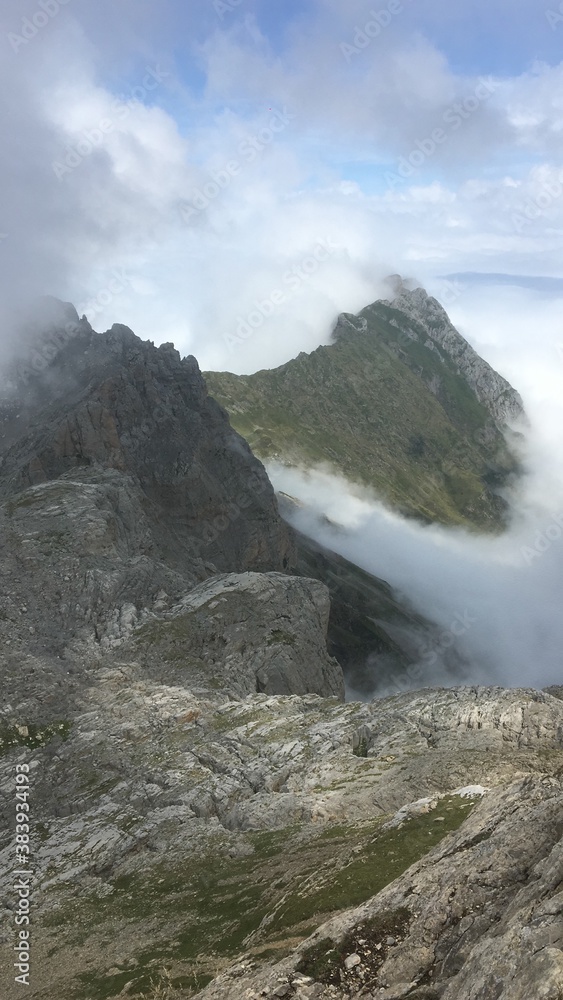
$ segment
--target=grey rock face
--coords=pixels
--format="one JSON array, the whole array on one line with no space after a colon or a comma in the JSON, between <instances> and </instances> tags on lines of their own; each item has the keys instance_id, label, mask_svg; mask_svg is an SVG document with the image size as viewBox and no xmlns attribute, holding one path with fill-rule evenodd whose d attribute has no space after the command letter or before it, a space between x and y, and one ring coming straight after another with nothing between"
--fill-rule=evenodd
<instances>
[{"instance_id":1,"label":"grey rock face","mask_svg":"<svg viewBox=\"0 0 563 1000\"><path fill-rule=\"evenodd\" d=\"M190 584L190 580L202 579L207 573L201 559L194 560L187 573L182 574L170 568L160 559L140 490L132 477L111 469L78 469L57 479L41 483L11 497L0 504L0 577L2 584L0 603L5 644L15 651L62 656L67 649L86 648L90 651L115 633L115 623L129 608L136 619L144 607L152 608L161 590L180 598Z\"/></svg>"},{"instance_id":2,"label":"grey rock face","mask_svg":"<svg viewBox=\"0 0 563 1000\"><path fill-rule=\"evenodd\" d=\"M2 897L0 972L3 997L22 995L14 980L14 765L28 767L33 871L33 976L28 995L36 1000L145 994L157 969L171 963L173 976L198 986L220 973L201 995L214 1000L271 996L316 1000L361 996L502 1000L561 1000L560 915L563 701L537 691L476 688L424 690L366 704L342 702L342 672L325 648L330 605L327 588L315 580L283 574L295 558L290 532L281 522L266 473L207 394L195 361L142 343L123 327L98 336L64 304L61 317L77 328L37 375L17 369L2 387L2 478L0 482L0 628L2 636L2 708L0 714L0 882ZM353 934L344 958L342 976L330 984L300 966L310 944ZM292 947L320 923L314 935L280 963L256 969L262 947ZM45 337L56 336L61 320L55 304ZM364 921L373 919L379 930L366 940ZM238 951L244 960L224 971Z\"/></svg>"},{"instance_id":3,"label":"grey rock face","mask_svg":"<svg viewBox=\"0 0 563 1000\"><path fill-rule=\"evenodd\" d=\"M281 695L314 693L327 697L344 698L344 681L341 667L326 651L326 637L330 607L328 590L321 582L274 574L245 573L216 576L195 587L168 614L149 620L135 632L130 649L144 663L175 664L174 678L185 682L186 674L192 686L199 681L205 690L211 681L214 687L240 698L257 691ZM162 677L162 665L157 671Z\"/></svg>"},{"instance_id":4,"label":"grey rock face","mask_svg":"<svg viewBox=\"0 0 563 1000\"><path fill-rule=\"evenodd\" d=\"M560 762L556 773L533 776L514 769L511 781L488 790L467 788L466 793L484 795L461 827L370 900L321 924L288 959L261 971L249 960L220 975L201 995L202 1000L231 1000L269 995L277 984L286 983L289 997L328 1000L377 997L393 1000L409 997L418 1000L528 1000L532 997L559 1000L563 986L563 895L561 891L563 798ZM546 747L558 748L558 762L563 748L562 718L553 697L487 689L461 689L456 692L425 692L382 702L372 715L377 748L370 751L380 754L384 732L402 747L389 774L392 785L411 730L415 748L414 725L428 742L429 756L453 753L449 765L453 775L470 748L474 765L500 746L528 747L545 733ZM436 807L432 796L403 808L389 828ZM434 766L435 796L446 774ZM333 948L339 948L341 959L323 959Z\"/></svg>"},{"instance_id":5,"label":"grey rock face","mask_svg":"<svg viewBox=\"0 0 563 1000\"><path fill-rule=\"evenodd\" d=\"M4 383L0 411L1 496L9 497L33 485L53 480L76 469L113 469L133 477L139 487L156 548L168 564L183 570L197 555L215 566L217 572L288 569L293 558L290 537L278 514L274 493L261 463L253 455L245 441L230 427L226 413L209 395L194 357L182 359L170 344L157 347L136 337L127 327L115 325L105 334L94 333L86 320L76 320L71 337L62 333L60 346L51 327L43 334L40 372L16 363Z\"/></svg>"},{"instance_id":6,"label":"grey rock face","mask_svg":"<svg viewBox=\"0 0 563 1000\"><path fill-rule=\"evenodd\" d=\"M290 530L279 516L274 493L263 467L229 423L226 413L209 397L194 357L183 359L169 344L157 349L120 325L99 335L67 305L50 299L42 326L30 326L22 343L22 358L13 362L0 387L0 557L2 627L6 652L61 657L71 650L98 654L113 649L146 615L169 609L193 586L212 575L225 572L290 570L295 555Z\"/></svg>"},{"instance_id":7,"label":"grey rock face","mask_svg":"<svg viewBox=\"0 0 563 1000\"><path fill-rule=\"evenodd\" d=\"M410 290L399 280L396 284L396 296L391 300L383 303L399 313L395 321L398 326L404 327L404 317L410 317L414 325L410 332L412 337L424 341L423 333L428 337L427 346L432 345L438 352L442 351L453 360L481 403L486 407L500 429L517 420L522 420L524 416L523 402L520 396L503 377L478 355L452 324L446 312L437 300L429 295L421 287Z\"/></svg>"},{"instance_id":8,"label":"grey rock face","mask_svg":"<svg viewBox=\"0 0 563 1000\"><path fill-rule=\"evenodd\" d=\"M9 829L14 762L30 761L35 823L42 833L34 838L34 944L42 981L29 995L46 1000L79 993L86 974L110 989L113 968L120 971L119 991L128 977L135 997L146 952L172 966L175 976L187 975L194 966L182 953L182 942L198 938L197 968L221 973L201 994L207 1000L238 1000L286 985L289 998L379 996L475 1000L488 995L526 1000L537 995L556 1000L561 971L560 889L563 743L563 703L538 691L477 688L427 690L360 705L317 697L254 694L241 699L192 691L191 683L157 657L151 666L126 660L94 664L84 673L71 726L63 739L55 726L31 750L19 743L0 756L0 788L5 795L5 830L0 839L0 883L10 903L12 840ZM339 941L350 931L359 939L344 955L361 955L335 987L304 973L299 964L307 949L323 938ZM278 920L289 904L298 911L284 931L291 942L318 929L282 962L258 968L261 948L275 947ZM238 921L246 928L236 949L243 959L225 973L225 943L236 930ZM408 848L412 837L420 839L417 853L393 874L393 856ZM358 877L361 905L348 909L341 893ZM440 831L452 807L462 814L454 831L444 837ZM379 937L354 932L367 919L378 919ZM384 872L388 884L373 896L368 886ZM190 604L192 614L204 607L205 589ZM6 721L24 722L15 703ZM299 923L302 906L308 907L308 931ZM212 602L221 598L229 576L213 592ZM388 915L403 915L391 933ZM7 983L8 1000L20 994ZM119 924L120 935L107 934Z\"/></svg>"}]
</instances>

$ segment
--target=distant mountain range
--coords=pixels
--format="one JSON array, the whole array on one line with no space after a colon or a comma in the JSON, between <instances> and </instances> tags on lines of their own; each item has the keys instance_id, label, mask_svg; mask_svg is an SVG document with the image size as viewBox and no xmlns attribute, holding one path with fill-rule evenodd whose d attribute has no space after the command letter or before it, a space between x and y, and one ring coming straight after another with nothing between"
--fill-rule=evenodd
<instances>
[{"instance_id":1,"label":"distant mountain range","mask_svg":"<svg viewBox=\"0 0 563 1000\"><path fill-rule=\"evenodd\" d=\"M341 313L332 334L332 342L276 368L247 375L210 372L203 373L210 393L228 410L232 423L262 461L275 458L288 465L307 466L326 462L350 479L372 487L382 499L403 514L425 521L478 527L483 530L497 530L504 525L507 504L500 493L518 473L518 461L505 436L508 426L524 418L523 403L517 392L481 358L453 326L442 306L419 287L411 291L397 275L389 280L392 298L375 302L356 315Z\"/></svg>"}]
</instances>

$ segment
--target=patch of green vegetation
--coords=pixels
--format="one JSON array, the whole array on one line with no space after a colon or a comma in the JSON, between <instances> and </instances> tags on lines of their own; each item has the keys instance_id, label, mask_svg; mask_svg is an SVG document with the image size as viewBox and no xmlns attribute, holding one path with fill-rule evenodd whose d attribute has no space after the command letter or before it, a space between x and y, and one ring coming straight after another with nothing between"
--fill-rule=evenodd
<instances>
[{"instance_id":1,"label":"patch of green vegetation","mask_svg":"<svg viewBox=\"0 0 563 1000\"><path fill-rule=\"evenodd\" d=\"M362 737L359 742L357 746L353 748L354 755L358 757L367 758L368 752L368 745L366 737Z\"/></svg>"},{"instance_id":2,"label":"patch of green vegetation","mask_svg":"<svg viewBox=\"0 0 563 1000\"><path fill-rule=\"evenodd\" d=\"M335 342L298 357L273 370L263 370L248 376L208 372L204 374L210 393L228 410L233 425L263 461L275 456L290 464L330 462L351 479L370 486L400 511L424 522L435 521L496 530L503 525L504 506L494 491L518 466L492 419L447 354L427 347L427 333L420 327L418 341L405 336L400 323L416 330L418 325L394 309L377 304L359 314L368 326L339 336Z\"/></svg>"},{"instance_id":3,"label":"patch of green vegetation","mask_svg":"<svg viewBox=\"0 0 563 1000\"><path fill-rule=\"evenodd\" d=\"M82 973L77 978L81 985L78 992L73 995L73 1000L82 1000L85 995L83 989L87 990L88 1000L107 1000L122 995L122 991L127 987L126 994L133 999L146 996L150 1000L183 1000L200 991L212 980L213 976L200 971L195 971L190 975L173 977L153 959L145 964L140 964L133 969L122 970L111 974L102 975L95 973Z\"/></svg>"},{"instance_id":4,"label":"patch of green vegetation","mask_svg":"<svg viewBox=\"0 0 563 1000\"><path fill-rule=\"evenodd\" d=\"M110 975L99 975L95 973L81 973L78 977L84 991L80 996L87 996L93 1000L108 1000L119 995L125 986L131 982L132 976L130 969ZM150 987L151 983L150 975L148 971L144 977L139 977L137 984L140 989Z\"/></svg>"},{"instance_id":5,"label":"patch of green vegetation","mask_svg":"<svg viewBox=\"0 0 563 1000\"><path fill-rule=\"evenodd\" d=\"M306 920L319 913L328 913L358 905L377 893L423 856L448 833L458 828L466 817L473 803L464 802L457 797L447 797L440 800L436 809L431 813L413 817L399 827L378 831L369 844L364 847L360 853L338 870L327 870L321 884L317 884L310 892L303 891L289 895L277 911L272 922L272 929L290 926Z\"/></svg>"},{"instance_id":6,"label":"patch of green vegetation","mask_svg":"<svg viewBox=\"0 0 563 1000\"><path fill-rule=\"evenodd\" d=\"M269 646L277 644L295 645L296 640L294 635L283 630L277 629L271 631L270 635L265 644Z\"/></svg>"},{"instance_id":7,"label":"patch of green vegetation","mask_svg":"<svg viewBox=\"0 0 563 1000\"><path fill-rule=\"evenodd\" d=\"M186 668L205 669L205 662L193 654L194 638L194 622L189 614L183 614L167 620L151 621L137 628L134 635L135 645L149 655L155 655L152 647L157 647L157 654L160 660Z\"/></svg>"},{"instance_id":8,"label":"patch of green vegetation","mask_svg":"<svg viewBox=\"0 0 563 1000\"><path fill-rule=\"evenodd\" d=\"M299 824L297 826L279 830L254 832L254 831L249 832L248 839L254 848L255 858L266 858L278 856L282 853L289 837L299 832L301 828Z\"/></svg>"},{"instance_id":9,"label":"patch of green vegetation","mask_svg":"<svg viewBox=\"0 0 563 1000\"><path fill-rule=\"evenodd\" d=\"M335 824L327 827L320 835L320 839L341 839L345 838L350 829L347 826L339 824Z\"/></svg>"},{"instance_id":10,"label":"patch of green vegetation","mask_svg":"<svg viewBox=\"0 0 563 1000\"><path fill-rule=\"evenodd\" d=\"M50 834L48 825L41 822L36 822L34 828L36 834L41 842L48 840Z\"/></svg>"},{"instance_id":11,"label":"patch of green vegetation","mask_svg":"<svg viewBox=\"0 0 563 1000\"><path fill-rule=\"evenodd\" d=\"M0 727L0 756L4 755L15 747L27 747L31 749L36 749L44 746L54 739L58 738L65 742L68 738L72 727L72 721L62 720L43 726L34 723L16 724L10 727L4 726Z\"/></svg>"},{"instance_id":12,"label":"patch of green vegetation","mask_svg":"<svg viewBox=\"0 0 563 1000\"><path fill-rule=\"evenodd\" d=\"M208 681L209 687L213 690L218 691L223 689L225 685L223 679L216 677L211 677Z\"/></svg>"},{"instance_id":13,"label":"patch of green vegetation","mask_svg":"<svg viewBox=\"0 0 563 1000\"><path fill-rule=\"evenodd\" d=\"M227 853L228 841L223 834L209 849L209 854L182 858L164 858L131 873L112 879L112 893L101 897L93 891L51 913L46 922L66 945L77 949L89 942L148 925L156 928L150 949L139 949L130 968L116 971L110 965L111 977L99 970L77 981L73 1000L82 1000L86 989L89 1000L106 1000L131 982L131 992L150 995L150 979L155 970L171 964L190 982L215 969L218 960L232 958L251 947L254 953L291 941L291 947L306 937L330 914L369 899L435 845L449 831L458 827L467 814L469 803L444 798L433 813L406 821L401 828L381 830L382 818L357 824L338 824L306 838L300 826L271 831L248 831L244 836L253 850L251 854L232 858Z\"/></svg>"},{"instance_id":14,"label":"patch of green vegetation","mask_svg":"<svg viewBox=\"0 0 563 1000\"><path fill-rule=\"evenodd\" d=\"M211 719L209 725L211 729L217 732L222 732L234 730L246 726L255 722L267 723L272 720L270 714L265 711L258 708L253 708L239 714L232 711L215 713Z\"/></svg>"}]
</instances>

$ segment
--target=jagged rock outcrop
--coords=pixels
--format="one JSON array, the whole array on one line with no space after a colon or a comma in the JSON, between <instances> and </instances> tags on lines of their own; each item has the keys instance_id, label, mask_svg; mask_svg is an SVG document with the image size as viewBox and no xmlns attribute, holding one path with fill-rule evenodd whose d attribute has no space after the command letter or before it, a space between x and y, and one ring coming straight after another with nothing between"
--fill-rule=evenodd
<instances>
[{"instance_id":1,"label":"jagged rock outcrop","mask_svg":"<svg viewBox=\"0 0 563 1000\"><path fill-rule=\"evenodd\" d=\"M53 301L46 329L34 330L31 342L2 380L0 407L0 566L4 584L1 596L5 641L14 649L59 656L67 649L118 642L143 615L178 602L190 588L217 572L290 571L295 557L291 533L279 515L273 490L261 462L255 459L245 441L230 427L227 415L208 394L194 357L182 359L170 344L157 348L120 326L99 335L67 305ZM28 628L21 633L22 614Z\"/></svg>"},{"instance_id":2,"label":"jagged rock outcrop","mask_svg":"<svg viewBox=\"0 0 563 1000\"><path fill-rule=\"evenodd\" d=\"M141 342L124 326L98 335L66 305L50 302L48 324L28 329L32 364L17 363L3 383L0 413L0 610L2 689L0 720L0 885L2 889L0 992L9 1000L22 994L14 979L14 943L21 897L14 886L15 845L29 836L32 932L30 1000L84 1000L167 995L159 981L169 971L171 997L200 994L212 1000L267 996L319 1000L370 995L438 1000L528 1000L540 981L545 1000L561 1000L560 857L563 751L563 701L545 692L491 688L428 689L368 703L343 703L342 671L326 648L330 596L323 582L289 574L298 559L291 530L282 521L265 471L207 393L195 360ZM307 557L345 582L344 626L355 609L350 567L310 550ZM363 580L356 614L366 617L376 597L392 612L393 597ZM24 798L14 774L26 775Z\"/></svg>"},{"instance_id":3,"label":"jagged rock outcrop","mask_svg":"<svg viewBox=\"0 0 563 1000\"><path fill-rule=\"evenodd\" d=\"M132 477L138 485L157 551L173 566L185 574L191 563L200 562L193 579L202 578L202 561L215 565L217 572L288 569L292 560L291 541L278 513L273 491L261 463L256 460L245 441L230 427L226 413L209 395L194 357L183 358L169 343L157 348L135 336L126 326L114 325L110 331L99 335L67 304L60 304L60 329L53 320L32 351L14 364L2 386L0 416L1 468L0 495L5 498L78 469L86 470L114 469ZM30 357L39 358L38 371L23 362Z\"/></svg>"},{"instance_id":4,"label":"jagged rock outcrop","mask_svg":"<svg viewBox=\"0 0 563 1000\"><path fill-rule=\"evenodd\" d=\"M172 664L171 677L182 683L187 675L192 689L220 688L225 694L241 697L257 691L282 695L315 693L328 697L344 698L344 682L342 670L337 661L328 655L326 641L330 602L327 588L321 582L276 574L245 573L216 576L190 591L177 606L168 613L149 620L134 632L130 646L133 653L145 664L158 663L158 675L163 677L163 664Z\"/></svg>"}]
</instances>

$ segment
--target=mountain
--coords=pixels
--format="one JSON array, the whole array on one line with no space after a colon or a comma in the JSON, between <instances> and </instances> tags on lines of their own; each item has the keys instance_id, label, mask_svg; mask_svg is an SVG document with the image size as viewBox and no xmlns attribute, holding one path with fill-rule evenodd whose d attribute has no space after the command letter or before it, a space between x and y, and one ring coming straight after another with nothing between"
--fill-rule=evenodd
<instances>
[{"instance_id":1,"label":"mountain","mask_svg":"<svg viewBox=\"0 0 563 1000\"><path fill-rule=\"evenodd\" d=\"M298 357L275 369L239 376L229 373L203 373L211 394L228 410L233 424L263 461L274 458L285 464L307 466L325 462L350 479L374 488L379 497L402 513L422 520L497 530L505 523L506 503L500 491L511 483L518 470L518 460L506 441L507 426L524 418L521 399L508 383L480 358L453 326L439 303L419 288L410 291L398 277L392 280L394 299L378 301L355 316L342 314L335 325L330 344Z\"/></svg>"},{"instance_id":2,"label":"mountain","mask_svg":"<svg viewBox=\"0 0 563 1000\"><path fill-rule=\"evenodd\" d=\"M182 641L200 652L190 662L193 682L202 665L206 641L215 679L235 695L260 688L269 692L343 694L342 666L351 686L367 695L395 684L408 687L407 667L419 658L419 649L432 647L435 627L397 604L385 583L359 571L330 552L311 558L311 542L286 525L264 469L243 439L230 427L226 413L209 395L194 357L182 359L170 344L156 348L121 325L98 335L70 304L47 299L39 305L40 320L21 337L20 355L6 372L0 391L0 510L5 528L0 535L1 572L9 583L2 597L4 632L12 656L22 645L19 629L23 605L30 629L23 646L32 655L64 657L68 650L91 653L121 647L149 615L173 617L152 625L151 656L171 656L169 633L181 631ZM268 661L276 650L277 666L265 667L257 651L253 670L250 638L241 655L219 630L219 648L212 657L213 642L196 638L190 614L180 606L188 590L219 574L296 573L309 583L276 583L262 594L270 593L272 634L288 635L282 619L276 624L273 609L277 600L288 604L287 622L302 634L308 631L315 656L309 658L304 645L299 656L312 667L304 671L296 662L297 649L282 641L268 648ZM230 617L257 602L261 587L246 576L235 589L224 588L221 601L233 606ZM453 652L452 678L459 681L464 674ZM257 627L254 647L258 650L266 621ZM9 673L17 677L17 661Z\"/></svg>"},{"instance_id":3,"label":"mountain","mask_svg":"<svg viewBox=\"0 0 563 1000\"><path fill-rule=\"evenodd\" d=\"M373 653L384 685L426 682L415 666L418 638L433 646L433 626L402 606L388 586L293 531L282 518L291 498L276 497L263 467L208 393L195 359L141 341L123 325L98 335L69 305L49 299L13 344L15 356L0 378L0 866L0 994L10 1000L25 994L33 1000L169 1000L277 997L299 1000L341 1000L358 997L529 1000L539 982L545 1000L559 1000L562 978L560 908L563 712L560 689L544 692L468 686L413 690L363 703L344 700L344 678L369 691L364 664Z\"/></svg>"},{"instance_id":4,"label":"mountain","mask_svg":"<svg viewBox=\"0 0 563 1000\"><path fill-rule=\"evenodd\" d=\"M204 565L206 561L218 571L285 569L291 561L291 546L267 476L245 442L230 426L226 415L209 394L194 357L181 358L170 343L156 347L139 339L127 327L115 325L103 335L94 332L84 317L81 321L72 305L50 302L49 320L20 359L11 366L0 389L1 455L0 496L7 497L25 488L76 474L87 483L102 469L132 477L140 490L144 514L149 519L156 552L197 580L210 574Z\"/></svg>"},{"instance_id":5,"label":"mountain","mask_svg":"<svg viewBox=\"0 0 563 1000\"><path fill-rule=\"evenodd\" d=\"M290 532L280 517L274 493L263 467L241 437L231 428L226 414L209 395L194 357L182 359L170 344L156 348L120 325L100 335L67 304L60 304L59 313L6 372L0 391L0 498L3 502L2 564L11 581L4 603L4 621L17 621L21 604L33 605L37 619L31 645L58 655L70 644L111 641L118 632L119 607L152 607L163 591L171 604L212 574L248 571L285 571L295 558Z\"/></svg>"}]
</instances>

